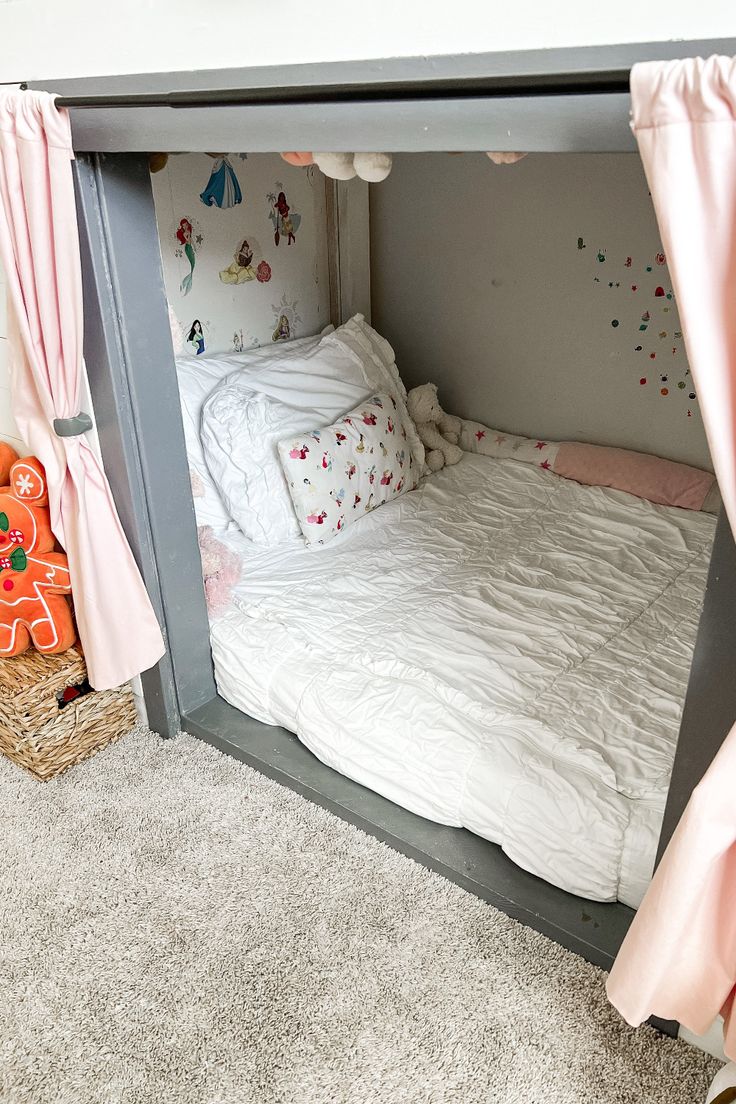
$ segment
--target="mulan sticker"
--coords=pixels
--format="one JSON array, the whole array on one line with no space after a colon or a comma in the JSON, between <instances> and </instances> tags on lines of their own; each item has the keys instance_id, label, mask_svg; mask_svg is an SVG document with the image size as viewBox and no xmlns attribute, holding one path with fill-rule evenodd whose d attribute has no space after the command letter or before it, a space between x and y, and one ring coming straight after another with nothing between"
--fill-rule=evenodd
<instances>
[{"instance_id":1,"label":"mulan sticker","mask_svg":"<svg viewBox=\"0 0 736 1104\"><path fill-rule=\"evenodd\" d=\"M196 355L200 355L205 352L205 340L203 327L200 319L194 319L186 337L186 342L192 349Z\"/></svg>"},{"instance_id":2,"label":"mulan sticker","mask_svg":"<svg viewBox=\"0 0 736 1104\"><path fill-rule=\"evenodd\" d=\"M273 225L274 231L274 242L277 247L283 239L289 245L296 243L296 234L301 223L301 215L294 211L289 204L281 183L277 181L275 185L277 191L268 193L267 198L270 208L268 216Z\"/></svg>"},{"instance_id":3,"label":"mulan sticker","mask_svg":"<svg viewBox=\"0 0 736 1104\"><path fill-rule=\"evenodd\" d=\"M196 260L196 252L203 243L204 238L196 221L184 216L180 221L174 235L178 243L174 253L177 258L185 258L189 265L189 271L181 281L180 290L183 295L188 295L191 290Z\"/></svg>"},{"instance_id":4,"label":"mulan sticker","mask_svg":"<svg viewBox=\"0 0 736 1104\"><path fill-rule=\"evenodd\" d=\"M207 154L214 160L209 180L204 190L200 195L200 201L209 207L216 207L222 209L229 209L241 203L243 197L236 173L226 154Z\"/></svg>"}]
</instances>

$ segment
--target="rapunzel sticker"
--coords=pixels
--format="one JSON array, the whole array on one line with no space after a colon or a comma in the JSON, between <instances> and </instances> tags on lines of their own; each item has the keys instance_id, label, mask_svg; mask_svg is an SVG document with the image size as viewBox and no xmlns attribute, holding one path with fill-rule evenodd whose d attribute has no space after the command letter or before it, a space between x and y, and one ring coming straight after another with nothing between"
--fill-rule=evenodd
<instances>
[{"instance_id":1,"label":"rapunzel sticker","mask_svg":"<svg viewBox=\"0 0 736 1104\"><path fill-rule=\"evenodd\" d=\"M274 242L277 247L282 239L286 239L288 245L294 244L296 240L296 234L301 222L301 215L297 213L290 207L281 183L277 181L275 185L277 191L268 193L267 197L270 207L269 216L274 228Z\"/></svg>"},{"instance_id":2,"label":"rapunzel sticker","mask_svg":"<svg viewBox=\"0 0 736 1104\"><path fill-rule=\"evenodd\" d=\"M272 335L273 342L289 340L297 336L298 327L302 320L296 309L298 301L289 301L284 293L279 304L271 306L274 313L274 329Z\"/></svg>"},{"instance_id":3,"label":"rapunzel sticker","mask_svg":"<svg viewBox=\"0 0 736 1104\"><path fill-rule=\"evenodd\" d=\"M184 216L180 221L175 232L176 239L179 244L175 250L175 257L180 258L186 258L191 270L181 280L180 289L183 295L188 295L191 289L196 260L196 252L203 242L203 237L196 222Z\"/></svg>"}]
</instances>

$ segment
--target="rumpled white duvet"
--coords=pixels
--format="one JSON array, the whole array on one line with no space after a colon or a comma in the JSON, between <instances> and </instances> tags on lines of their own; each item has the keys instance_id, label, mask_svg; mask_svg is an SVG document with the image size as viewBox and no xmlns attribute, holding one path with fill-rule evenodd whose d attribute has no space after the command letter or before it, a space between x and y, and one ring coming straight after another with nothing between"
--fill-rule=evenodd
<instances>
[{"instance_id":1,"label":"rumpled white duvet","mask_svg":"<svg viewBox=\"0 0 736 1104\"><path fill-rule=\"evenodd\" d=\"M241 537L223 537L243 558L243 574L231 608L210 626L218 689L229 702L260 720L290 728L323 762L414 812L444 824L463 826L498 844L514 862L565 890L592 899L638 905L652 873L716 519L706 514L659 506L610 489L586 487L517 461L466 455L458 465L427 478L418 490L387 504L320 548L259 549Z\"/></svg>"}]
</instances>

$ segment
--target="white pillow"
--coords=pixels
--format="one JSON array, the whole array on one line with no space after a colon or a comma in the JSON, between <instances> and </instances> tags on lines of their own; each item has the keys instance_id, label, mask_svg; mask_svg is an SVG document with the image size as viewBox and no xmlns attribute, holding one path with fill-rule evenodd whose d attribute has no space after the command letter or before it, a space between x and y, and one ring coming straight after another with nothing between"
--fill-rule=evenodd
<instances>
[{"instance_id":1,"label":"white pillow","mask_svg":"<svg viewBox=\"0 0 736 1104\"><path fill-rule=\"evenodd\" d=\"M347 526L389 501L417 487L421 473L421 465L416 465L409 442L409 429L400 416L398 399L386 392L371 396L332 425L279 442L278 451L302 533L309 544L323 544Z\"/></svg>"},{"instance_id":2,"label":"white pillow","mask_svg":"<svg viewBox=\"0 0 736 1104\"><path fill-rule=\"evenodd\" d=\"M195 512L198 525L209 525L219 531L233 524L207 468L200 440L200 421L203 402L216 386L226 377L238 371L249 373L263 368L265 364L273 360L282 360L316 347L326 331L319 335L295 340L291 342L249 350L243 353L231 353L209 356L182 356L176 358L176 365L186 449L193 489Z\"/></svg>"},{"instance_id":3,"label":"white pillow","mask_svg":"<svg viewBox=\"0 0 736 1104\"><path fill-rule=\"evenodd\" d=\"M207 465L229 513L248 539L268 547L300 539L301 535L277 451L278 441L330 423L369 395L379 391L394 393L402 420L407 426L408 444L421 469L424 451L404 406L404 389L394 365L393 371L374 348L365 323L356 318L320 341L317 347L285 362L271 363L256 373L237 373L223 380L202 405L201 439Z\"/></svg>"}]
</instances>

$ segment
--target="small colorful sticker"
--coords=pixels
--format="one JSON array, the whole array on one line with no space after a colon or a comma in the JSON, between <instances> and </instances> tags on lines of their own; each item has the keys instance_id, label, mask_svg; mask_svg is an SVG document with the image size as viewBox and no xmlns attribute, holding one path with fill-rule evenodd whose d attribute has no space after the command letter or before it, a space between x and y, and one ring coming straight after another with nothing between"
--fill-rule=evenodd
<instances>
[{"instance_id":1,"label":"small colorful sticker","mask_svg":"<svg viewBox=\"0 0 736 1104\"><path fill-rule=\"evenodd\" d=\"M220 271L219 276L221 282L230 285L238 285L252 281L257 277L253 268L254 250L254 245L247 237L238 241L233 256L233 261L227 268Z\"/></svg>"},{"instance_id":2,"label":"small colorful sticker","mask_svg":"<svg viewBox=\"0 0 736 1104\"><path fill-rule=\"evenodd\" d=\"M605 251L606 250L600 249L597 253L597 261L601 263L605 262L606 258Z\"/></svg>"},{"instance_id":3,"label":"small colorful sticker","mask_svg":"<svg viewBox=\"0 0 736 1104\"><path fill-rule=\"evenodd\" d=\"M642 347L643 348L640 344L635 347L635 351L642 351Z\"/></svg>"},{"instance_id":4,"label":"small colorful sticker","mask_svg":"<svg viewBox=\"0 0 736 1104\"><path fill-rule=\"evenodd\" d=\"M581 250L587 247L582 237L578 237L577 242L577 250Z\"/></svg>"},{"instance_id":5,"label":"small colorful sticker","mask_svg":"<svg viewBox=\"0 0 736 1104\"><path fill-rule=\"evenodd\" d=\"M297 300L291 301L287 299L286 293L283 293L279 304L271 305L274 313L274 329L272 335L272 341L277 342L291 339L297 336L298 327L302 320L297 311Z\"/></svg>"},{"instance_id":6,"label":"small colorful sticker","mask_svg":"<svg viewBox=\"0 0 736 1104\"><path fill-rule=\"evenodd\" d=\"M276 191L268 193L267 198L270 207L268 216L274 227L274 243L278 247L282 239L286 239L288 245L295 244L297 232L301 223L301 216L290 207L282 183L278 181L274 184Z\"/></svg>"},{"instance_id":7,"label":"small colorful sticker","mask_svg":"<svg viewBox=\"0 0 736 1104\"><path fill-rule=\"evenodd\" d=\"M632 258L631 256L627 256L625 261L624 263L625 267L629 268L632 267Z\"/></svg>"},{"instance_id":8,"label":"small colorful sticker","mask_svg":"<svg viewBox=\"0 0 736 1104\"><path fill-rule=\"evenodd\" d=\"M202 324L199 319L194 319L188 332L186 339L187 343L194 349L196 355L200 355L205 352L205 338Z\"/></svg>"},{"instance_id":9,"label":"small colorful sticker","mask_svg":"<svg viewBox=\"0 0 736 1104\"><path fill-rule=\"evenodd\" d=\"M666 387L662 387L660 390L660 394L663 396L667 396L669 393L669 389Z\"/></svg>"},{"instance_id":10,"label":"small colorful sticker","mask_svg":"<svg viewBox=\"0 0 736 1104\"><path fill-rule=\"evenodd\" d=\"M655 261L657 265L662 266L666 264L666 258L664 252L658 252L655 257Z\"/></svg>"},{"instance_id":11,"label":"small colorful sticker","mask_svg":"<svg viewBox=\"0 0 736 1104\"><path fill-rule=\"evenodd\" d=\"M619 325L619 321L618 319L614 319L611 322L611 326L616 329Z\"/></svg>"},{"instance_id":12,"label":"small colorful sticker","mask_svg":"<svg viewBox=\"0 0 736 1104\"><path fill-rule=\"evenodd\" d=\"M183 295L188 295L191 290L196 260L197 249L202 245L204 238L196 221L188 217L181 217L175 231L175 237L178 244L175 249L175 257L180 258L186 258L190 267L180 284L180 290Z\"/></svg>"},{"instance_id":13,"label":"small colorful sticker","mask_svg":"<svg viewBox=\"0 0 736 1104\"><path fill-rule=\"evenodd\" d=\"M665 296L664 288L658 285L655 290L655 297L660 298Z\"/></svg>"},{"instance_id":14,"label":"small colorful sticker","mask_svg":"<svg viewBox=\"0 0 736 1104\"><path fill-rule=\"evenodd\" d=\"M260 246L254 237L250 235L246 238L239 239L233 254L233 261L227 268L220 271L219 276L221 282L230 285L239 285L256 280L261 283L269 282L272 274L270 265L262 259L254 269L255 257L262 252Z\"/></svg>"},{"instance_id":15,"label":"small colorful sticker","mask_svg":"<svg viewBox=\"0 0 736 1104\"><path fill-rule=\"evenodd\" d=\"M639 381L640 385L642 386L646 385L647 381L647 377L641 377Z\"/></svg>"},{"instance_id":16,"label":"small colorful sticker","mask_svg":"<svg viewBox=\"0 0 736 1104\"><path fill-rule=\"evenodd\" d=\"M222 209L229 209L241 203L243 197L237 176L226 154L209 154L213 159L213 164L208 182L204 190L200 195L201 202L209 207L216 207Z\"/></svg>"}]
</instances>

